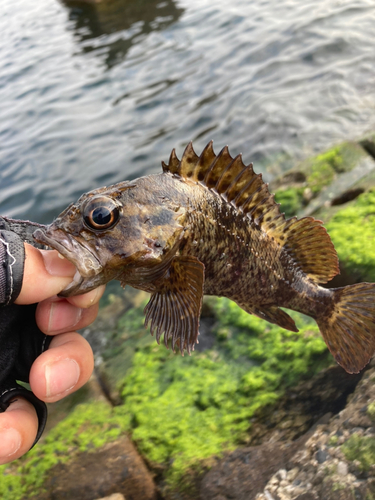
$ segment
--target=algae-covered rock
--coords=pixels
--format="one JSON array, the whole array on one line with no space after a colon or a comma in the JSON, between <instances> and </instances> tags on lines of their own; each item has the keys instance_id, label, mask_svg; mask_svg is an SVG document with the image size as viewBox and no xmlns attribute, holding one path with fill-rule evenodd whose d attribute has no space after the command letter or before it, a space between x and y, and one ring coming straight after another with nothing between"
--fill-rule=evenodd
<instances>
[{"instance_id":1,"label":"algae-covered rock","mask_svg":"<svg viewBox=\"0 0 375 500\"><path fill-rule=\"evenodd\" d=\"M356 184L375 170L375 162L357 142L344 142L316 156L303 161L297 165L293 169L271 183L270 189L275 192L275 200L281 204L281 210L289 217L296 215L307 215L314 214L324 205L338 204L340 198L348 201L364 190Z\"/></svg>"},{"instance_id":2,"label":"algae-covered rock","mask_svg":"<svg viewBox=\"0 0 375 500\"><path fill-rule=\"evenodd\" d=\"M338 253L342 269L353 277L353 281L375 281L375 189L361 195L355 200L334 213L328 220L326 226Z\"/></svg>"},{"instance_id":3,"label":"algae-covered rock","mask_svg":"<svg viewBox=\"0 0 375 500\"><path fill-rule=\"evenodd\" d=\"M123 405L116 408L116 413L125 417L129 421L132 438L151 466L163 471L163 493L170 496L174 490L190 490L194 482L193 478L203 472L212 461L212 457L221 455L249 439L251 420L259 410L278 401L287 388L304 377L309 377L332 362L316 326L311 320L300 315L293 315L300 328L300 333L292 333L247 314L232 302L225 299L216 299L210 302L214 309L215 323L212 330L218 335L211 349L201 352L194 352L191 357L181 357L154 343L138 348L132 360L132 365L122 382ZM128 312L120 321L125 328Z\"/></svg>"}]
</instances>

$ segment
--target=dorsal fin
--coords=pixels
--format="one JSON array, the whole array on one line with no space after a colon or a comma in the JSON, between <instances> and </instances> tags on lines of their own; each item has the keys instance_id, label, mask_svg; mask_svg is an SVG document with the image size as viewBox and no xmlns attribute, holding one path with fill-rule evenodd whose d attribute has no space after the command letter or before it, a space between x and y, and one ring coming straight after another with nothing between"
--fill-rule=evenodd
<instances>
[{"instance_id":1,"label":"dorsal fin","mask_svg":"<svg viewBox=\"0 0 375 500\"><path fill-rule=\"evenodd\" d=\"M322 222L311 217L299 219L295 217L285 220L284 214L280 213L279 206L274 200L274 196L268 191L268 185L262 179L262 174L254 174L252 163L246 166L240 154L234 158L230 155L227 145L216 156L214 152L211 141L204 149L199 157L195 152L190 141L179 161L174 149L171 154L168 165L162 163L164 172L169 172L198 183L218 193L226 202L230 203L249 218L255 225L264 231L282 247L302 270L315 282L324 283L332 279L339 271L337 255L326 229L322 226Z\"/></svg>"}]
</instances>

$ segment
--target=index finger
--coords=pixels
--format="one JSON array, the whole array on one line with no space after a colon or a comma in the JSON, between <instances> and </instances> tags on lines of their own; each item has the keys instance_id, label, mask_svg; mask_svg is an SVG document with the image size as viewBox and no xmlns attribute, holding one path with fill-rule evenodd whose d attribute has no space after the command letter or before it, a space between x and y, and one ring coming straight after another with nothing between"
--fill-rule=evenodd
<instances>
[{"instance_id":1,"label":"index finger","mask_svg":"<svg viewBox=\"0 0 375 500\"><path fill-rule=\"evenodd\" d=\"M75 266L64 258L60 258L57 250L39 250L30 245L25 242L25 260L23 281L20 294L15 302L18 304L30 304L42 301L59 293L71 282L76 270Z\"/></svg>"}]
</instances>

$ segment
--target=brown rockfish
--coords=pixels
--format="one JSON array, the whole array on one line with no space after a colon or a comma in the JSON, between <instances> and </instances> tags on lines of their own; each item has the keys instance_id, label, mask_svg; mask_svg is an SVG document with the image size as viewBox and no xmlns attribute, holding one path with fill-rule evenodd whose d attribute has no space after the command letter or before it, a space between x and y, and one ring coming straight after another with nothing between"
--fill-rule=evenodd
<instances>
[{"instance_id":1,"label":"brown rockfish","mask_svg":"<svg viewBox=\"0 0 375 500\"><path fill-rule=\"evenodd\" d=\"M357 373L368 363L375 350L375 284L365 283L333 289L322 288L317 284L329 282L339 271L337 254L322 222L311 217L285 219L261 175L253 172L252 164L245 166L240 155L231 158L227 146L216 156L210 142L198 157L189 143L180 161L173 149L168 164L162 163L163 172L97 189L81 196L77 203L70 205L47 229L39 229L33 234L36 240L57 250L78 268L72 283L60 294L65 297L86 292L113 279L151 293L151 298L145 309L146 325L151 321L151 334L155 332L158 343L163 332L166 347L170 338L172 346L190 352L197 340L203 294L224 296L234 301L247 312L292 331L298 331L292 318L279 307L288 308L308 315L316 320L326 344L338 363L350 373Z\"/></svg>"}]
</instances>

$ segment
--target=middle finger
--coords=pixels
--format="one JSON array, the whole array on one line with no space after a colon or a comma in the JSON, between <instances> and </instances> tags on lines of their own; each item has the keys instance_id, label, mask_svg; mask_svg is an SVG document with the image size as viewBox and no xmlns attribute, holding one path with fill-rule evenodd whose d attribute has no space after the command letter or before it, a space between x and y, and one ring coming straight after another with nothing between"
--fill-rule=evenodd
<instances>
[{"instance_id":1,"label":"middle finger","mask_svg":"<svg viewBox=\"0 0 375 500\"><path fill-rule=\"evenodd\" d=\"M87 327L90 324L94 321L97 315L99 306L97 303L90 307L84 309L69 303L66 299L54 297L39 303L36 310L36 321L38 326L43 333L51 335L62 333Z\"/></svg>"}]
</instances>

